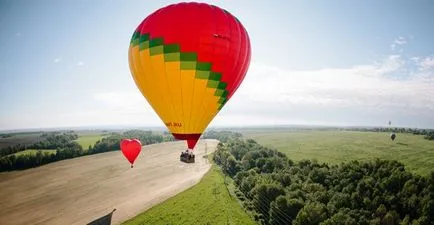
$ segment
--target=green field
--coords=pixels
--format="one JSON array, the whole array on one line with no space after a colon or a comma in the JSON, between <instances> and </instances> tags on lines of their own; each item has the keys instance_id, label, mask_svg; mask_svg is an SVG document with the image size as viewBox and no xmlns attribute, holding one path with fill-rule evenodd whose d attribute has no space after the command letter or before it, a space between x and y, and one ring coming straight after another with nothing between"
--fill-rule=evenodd
<instances>
[{"instance_id":1,"label":"green field","mask_svg":"<svg viewBox=\"0 0 434 225\"><path fill-rule=\"evenodd\" d=\"M37 152L40 151L43 153L48 152L46 153L55 154L56 152L56 150L48 149L39 150L33 149L28 149L24 151L22 151L15 153L15 156L26 155L30 154L32 155L36 155Z\"/></svg>"},{"instance_id":2,"label":"green field","mask_svg":"<svg viewBox=\"0 0 434 225\"><path fill-rule=\"evenodd\" d=\"M97 141L101 140L104 136L100 134L91 134L89 135L78 136L80 137L75 141L78 142L83 148L83 149L87 150L89 147L89 145L93 146Z\"/></svg>"},{"instance_id":3,"label":"green field","mask_svg":"<svg viewBox=\"0 0 434 225\"><path fill-rule=\"evenodd\" d=\"M316 159L320 162L325 162L335 164L352 160L371 160L376 158L392 160L397 160L405 164L407 169L422 175L427 175L430 171L434 170L434 141L427 141L422 135L404 134L398 133L394 143L390 140L389 133L373 132L339 131L252 131L242 131L244 138L253 138L260 144L275 148L280 151L285 153L293 160L298 161L302 159Z\"/></svg>"},{"instance_id":4,"label":"green field","mask_svg":"<svg viewBox=\"0 0 434 225\"><path fill-rule=\"evenodd\" d=\"M235 198L232 198L225 187L223 175L216 165L213 165L198 184L139 215L123 223L124 224L212 224L244 224L242 225L256 224L243 210Z\"/></svg>"}]
</instances>

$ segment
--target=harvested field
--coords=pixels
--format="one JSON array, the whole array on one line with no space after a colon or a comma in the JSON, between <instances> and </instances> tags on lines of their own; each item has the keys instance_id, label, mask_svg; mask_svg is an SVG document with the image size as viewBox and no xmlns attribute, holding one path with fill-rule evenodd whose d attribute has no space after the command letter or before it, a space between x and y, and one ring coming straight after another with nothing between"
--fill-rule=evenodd
<instances>
[{"instance_id":1,"label":"harvested field","mask_svg":"<svg viewBox=\"0 0 434 225\"><path fill-rule=\"evenodd\" d=\"M213 140L200 140L196 148L196 164L186 164L179 161L180 152L185 150L186 142L173 142L144 146L134 168L130 168L129 164L120 151L99 154L61 161L29 170L0 173L0 224L4 225L13 224L85 224L104 216L116 208L112 218L112 224L118 224L183 191L197 183L209 169L211 165L203 156L214 151L219 141Z\"/></svg>"}]
</instances>

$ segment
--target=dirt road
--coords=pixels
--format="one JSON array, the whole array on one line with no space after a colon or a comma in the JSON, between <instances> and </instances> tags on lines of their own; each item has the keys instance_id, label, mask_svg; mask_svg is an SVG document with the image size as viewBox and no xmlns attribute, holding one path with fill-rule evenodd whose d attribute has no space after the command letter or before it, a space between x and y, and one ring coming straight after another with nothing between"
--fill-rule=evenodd
<instances>
[{"instance_id":1,"label":"dirt road","mask_svg":"<svg viewBox=\"0 0 434 225\"><path fill-rule=\"evenodd\" d=\"M136 161L133 169L120 151L105 153L62 161L29 170L0 173L0 225L17 224L86 224L109 213L115 208L112 218L112 224L118 224L196 184L211 166L203 156L214 151L218 142L214 140L200 140L196 148L196 164L186 164L179 161L180 152L185 150L185 142L173 142L144 146L140 155Z\"/></svg>"}]
</instances>

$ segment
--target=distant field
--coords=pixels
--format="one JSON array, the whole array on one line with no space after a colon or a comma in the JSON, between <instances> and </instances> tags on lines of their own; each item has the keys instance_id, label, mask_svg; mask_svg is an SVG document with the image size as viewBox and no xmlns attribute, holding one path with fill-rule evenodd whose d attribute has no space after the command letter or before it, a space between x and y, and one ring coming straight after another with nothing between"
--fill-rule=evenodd
<instances>
[{"instance_id":1,"label":"distant field","mask_svg":"<svg viewBox=\"0 0 434 225\"><path fill-rule=\"evenodd\" d=\"M102 139L104 136L101 134L91 134L87 135L79 136L80 137L76 140L83 148L83 149L87 150L89 147L89 145L93 146L97 141Z\"/></svg>"},{"instance_id":2,"label":"distant field","mask_svg":"<svg viewBox=\"0 0 434 225\"><path fill-rule=\"evenodd\" d=\"M388 133L345 131L242 131L244 137L255 139L258 143L275 148L282 152L286 153L288 157L296 161L303 159L316 159L320 162L325 162L335 164L346 161L355 160L371 160L376 158L393 160L397 160L405 164L407 169L422 175L426 175L432 170L434 170L434 141L425 140L422 135L404 134L398 133L394 142L391 141Z\"/></svg>"},{"instance_id":3,"label":"distant field","mask_svg":"<svg viewBox=\"0 0 434 225\"><path fill-rule=\"evenodd\" d=\"M30 154L35 155L36 155L38 151L41 151L43 153L48 152L46 153L55 154L56 152L56 150L50 149L37 150L35 149L27 149L27 150L15 153L15 156L26 155Z\"/></svg>"},{"instance_id":4,"label":"distant field","mask_svg":"<svg viewBox=\"0 0 434 225\"><path fill-rule=\"evenodd\" d=\"M75 130L76 133L80 136L96 135L104 135L102 134L107 133L107 131L99 130Z\"/></svg>"},{"instance_id":5,"label":"distant field","mask_svg":"<svg viewBox=\"0 0 434 225\"><path fill-rule=\"evenodd\" d=\"M32 133L28 134L18 134L14 135L11 137L4 138L0 138L0 149L5 147L12 146L19 144L28 145L33 144L45 139L46 138L40 137L41 133Z\"/></svg>"},{"instance_id":6,"label":"distant field","mask_svg":"<svg viewBox=\"0 0 434 225\"><path fill-rule=\"evenodd\" d=\"M218 167L214 165L211 168L198 184L137 216L123 223L124 225L145 224L241 224L245 225L252 224L256 224L242 209L235 198L231 198L224 184L224 178L222 172L216 168Z\"/></svg>"}]
</instances>

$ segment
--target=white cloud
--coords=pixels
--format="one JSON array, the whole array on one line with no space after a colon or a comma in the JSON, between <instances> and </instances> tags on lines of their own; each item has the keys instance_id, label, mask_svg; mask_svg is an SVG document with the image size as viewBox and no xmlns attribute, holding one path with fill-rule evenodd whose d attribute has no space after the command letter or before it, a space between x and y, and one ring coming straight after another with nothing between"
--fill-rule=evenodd
<instances>
[{"instance_id":1,"label":"white cloud","mask_svg":"<svg viewBox=\"0 0 434 225\"><path fill-rule=\"evenodd\" d=\"M394 43L398 45L402 45L407 43L407 42L404 37L399 37L395 39Z\"/></svg>"},{"instance_id":2,"label":"white cloud","mask_svg":"<svg viewBox=\"0 0 434 225\"><path fill-rule=\"evenodd\" d=\"M102 103L107 110L115 111L123 113L148 113L152 111L152 109L143 96L139 91L130 92L120 91L116 91L114 92L108 92L98 93L93 96L93 99L98 102Z\"/></svg>"},{"instance_id":3,"label":"white cloud","mask_svg":"<svg viewBox=\"0 0 434 225\"><path fill-rule=\"evenodd\" d=\"M410 117L428 118L434 115L434 76L421 76L417 74L408 77L397 79L392 76L404 68L405 62L400 55L391 55L382 62L370 65L361 65L350 68L334 68L306 71L290 71L254 62L252 63L245 81L223 111L224 116L257 115L256 121L268 120L270 118L277 120L282 119L291 122L296 121L333 121L338 122L353 121L359 123L373 121L368 115L400 115L404 117ZM431 65L431 61L427 61L426 65Z\"/></svg>"},{"instance_id":4,"label":"white cloud","mask_svg":"<svg viewBox=\"0 0 434 225\"><path fill-rule=\"evenodd\" d=\"M328 125L380 125L390 120L396 121L396 125L421 126L434 126L434 88L434 77L418 73L402 79L396 79L391 76L406 68L405 59L398 55L390 55L380 62L346 68L328 68L317 70L292 71L256 62L252 62L250 69L239 89L234 96L212 122L209 126L230 125L241 126L268 124L305 124ZM138 90L122 91L104 92L93 95L94 107L80 112L63 113L59 116L58 121L79 121L84 125L93 124L98 125L117 124L140 125L153 125L162 126L161 120ZM430 62L426 57L423 61L430 66ZM404 118L401 122L396 118Z\"/></svg>"},{"instance_id":5,"label":"white cloud","mask_svg":"<svg viewBox=\"0 0 434 225\"><path fill-rule=\"evenodd\" d=\"M56 58L52 61L55 63L59 63L61 61L61 57L57 58Z\"/></svg>"},{"instance_id":6,"label":"white cloud","mask_svg":"<svg viewBox=\"0 0 434 225\"><path fill-rule=\"evenodd\" d=\"M419 57L411 57L410 60L414 63L419 64L421 58Z\"/></svg>"},{"instance_id":7,"label":"white cloud","mask_svg":"<svg viewBox=\"0 0 434 225\"><path fill-rule=\"evenodd\" d=\"M386 125L390 119L396 126L405 126L434 127L434 68L434 57L415 57L406 59L399 55L391 55L378 62L364 65L358 65L347 68L326 68L318 70L286 70L278 67L257 62L252 62L249 71L239 89L219 114L215 118L209 126L216 126L220 125L231 126L298 124L335 125ZM17 124L27 127L52 126L122 125L150 125L163 126L161 120L137 89L126 89L126 91L105 91L89 96L91 102L90 106L86 108L80 105L77 111L49 113L34 113L30 116L16 115L6 118L1 118L0 128L11 126L18 128ZM408 67L406 63L412 61L419 66L412 72L403 77L397 77L400 73L407 72Z\"/></svg>"},{"instance_id":8,"label":"white cloud","mask_svg":"<svg viewBox=\"0 0 434 225\"><path fill-rule=\"evenodd\" d=\"M89 108L71 112L60 113L53 117L43 125L47 126L51 124L58 127L60 123L63 126L86 126L93 125L97 126L104 125L132 125L136 126L147 125L152 125L161 126L163 125L158 116L143 97L139 91L114 91L110 92L103 92L94 94L91 98L93 102L93 106Z\"/></svg>"},{"instance_id":9,"label":"white cloud","mask_svg":"<svg viewBox=\"0 0 434 225\"><path fill-rule=\"evenodd\" d=\"M421 70L429 70L434 69L434 57L428 57L424 58L424 59L420 61L420 64Z\"/></svg>"},{"instance_id":10,"label":"white cloud","mask_svg":"<svg viewBox=\"0 0 434 225\"><path fill-rule=\"evenodd\" d=\"M399 38L395 38L395 39L391 45L390 46L391 50L394 51L396 50L400 52L404 52L403 51L402 45L405 45L407 42L405 38L403 37L397 37Z\"/></svg>"},{"instance_id":11,"label":"white cloud","mask_svg":"<svg viewBox=\"0 0 434 225\"><path fill-rule=\"evenodd\" d=\"M79 61L77 64L77 66L83 66L84 64L84 62L83 61Z\"/></svg>"}]
</instances>

